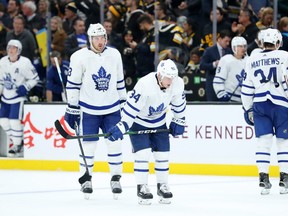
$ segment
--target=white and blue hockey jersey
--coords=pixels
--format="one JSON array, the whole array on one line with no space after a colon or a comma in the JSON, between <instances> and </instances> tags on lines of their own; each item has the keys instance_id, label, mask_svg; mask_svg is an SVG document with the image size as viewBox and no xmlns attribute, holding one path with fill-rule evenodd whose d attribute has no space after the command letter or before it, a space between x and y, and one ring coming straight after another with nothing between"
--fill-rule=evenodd
<instances>
[{"instance_id":1,"label":"white and blue hockey jersey","mask_svg":"<svg viewBox=\"0 0 288 216\"><path fill-rule=\"evenodd\" d=\"M243 80L241 96L243 106L245 110L249 110L253 106L253 102L263 102L269 100L273 103L281 106L288 107L287 86L284 75L287 77L288 57L288 52L281 50L275 50L273 51L264 51L260 53L256 53L248 58L246 63L244 80Z\"/></svg>"},{"instance_id":2,"label":"white and blue hockey jersey","mask_svg":"<svg viewBox=\"0 0 288 216\"><path fill-rule=\"evenodd\" d=\"M182 78L178 77L174 78L171 86L165 90L161 90L157 80L157 76L156 72L152 72L145 76L140 79L135 86L133 90L129 92L126 104L125 104L123 109L121 121L125 121L130 128L134 122L148 128L155 128L164 125L166 122L166 113L171 104L171 110L175 118L181 118L185 117L186 101L184 90L184 83Z\"/></svg>"},{"instance_id":3,"label":"white and blue hockey jersey","mask_svg":"<svg viewBox=\"0 0 288 216\"><path fill-rule=\"evenodd\" d=\"M220 98L227 94L230 98L231 101L241 102L241 88L244 72L245 65L247 57L246 55L243 59L238 59L231 54L227 55L226 55L221 58L217 67L215 76L213 82L213 87L216 94L218 98Z\"/></svg>"},{"instance_id":4,"label":"white and blue hockey jersey","mask_svg":"<svg viewBox=\"0 0 288 216\"><path fill-rule=\"evenodd\" d=\"M16 92L20 85L24 85L28 92L36 85L39 80L38 74L35 68L29 59L21 55L18 60L14 62L10 61L8 56L6 56L0 59L0 97L2 94L1 100L6 103L11 104L17 103L21 101L25 101L27 97L23 96L19 96Z\"/></svg>"},{"instance_id":5,"label":"white and blue hockey jersey","mask_svg":"<svg viewBox=\"0 0 288 216\"><path fill-rule=\"evenodd\" d=\"M126 92L121 55L118 50L110 47L106 47L103 52L98 54L87 48L83 48L73 53L70 59L70 67L67 79L67 83L66 87L68 104L81 107L81 110L87 113L97 115L104 115L120 110L120 100L126 100Z\"/></svg>"}]
</instances>

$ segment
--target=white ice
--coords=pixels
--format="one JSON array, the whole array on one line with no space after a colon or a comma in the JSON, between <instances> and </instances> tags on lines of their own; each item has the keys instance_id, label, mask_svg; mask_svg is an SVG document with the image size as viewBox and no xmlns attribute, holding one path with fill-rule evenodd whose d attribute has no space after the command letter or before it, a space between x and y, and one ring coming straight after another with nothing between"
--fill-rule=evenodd
<instances>
[{"instance_id":1,"label":"white ice","mask_svg":"<svg viewBox=\"0 0 288 216\"><path fill-rule=\"evenodd\" d=\"M283 215L287 215L287 207L288 195L279 195L278 178L271 178L272 187L270 195L260 195L257 177L234 177L212 176L178 175L170 175L169 179L170 183L170 188L174 196L171 204L159 204L156 192L155 175L149 175L149 182L154 198L151 206L142 206L137 203L135 180L133 174L123 174L121 181L123 189L123 193L118 200L114 200L111 193L109 185L110 177L109 173L94 173L92 182L94 191L89 200L84 199L77 181L79 176L79 172L43 171L38 171L0 170L0 216L78 216L101 215L128 216L132 215L139 216L225 216L260 216Z\"/></svg>"}]
</instances>

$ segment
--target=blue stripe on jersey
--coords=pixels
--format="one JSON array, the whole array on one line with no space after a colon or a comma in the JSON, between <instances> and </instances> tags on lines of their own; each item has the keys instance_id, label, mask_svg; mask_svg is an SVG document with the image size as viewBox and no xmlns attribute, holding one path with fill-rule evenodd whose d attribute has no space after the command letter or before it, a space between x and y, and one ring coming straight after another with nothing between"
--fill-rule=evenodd
<instances>
[{"instance_id":1,"label":"blue stripe on jersey","mask_svg":"<svg viewBox=\"0 0 288 216\"><path fill-rule=\"evenodd\" d=\"M133 119L135 119L135 116L134 116L129 113L123 108L123 110L122 111L128 116Z\"/></svg>"},{"instance_id":2,"label":"blue stripe on jersey","mask_svg":"<svg viewBox=\"0 0 288 216\"><path fill-rule=\"evenodd\" d=\"M117 90L121 90L125 89L125 85L124 87L117 87Z\"/></svg>"},{"instance_id":3,"label":"blue stripe on jersey","mask_svg":"<svg viewBox=\"0 0 288 216\"><path fill-rule=\"evenodd\" d=\"M81 83L75 83L68 80L67 79L67 83L78 86L82 85L82 81Z\"/></svg>"},{"instance_id":4,"label":"blue stripe on jersey","mask_svg":"<svg viewBox=\"0 0 288 216\"><path fill-rule=\"evenodd\" d=\"M168 171L170 169L168 168L159 169L161 168L155 168L156 171Z\"/></svg>"},{"instance_id":5,"label":"blue stripe on jersey","mask_svg":"<svg viewBox=\"0 0 288 216\"><path fill-rule=\"evenodd\" d=\"M242 95L249 96L253 96L254 94L255 93L249 94L242 92L241 93Z\"/></svg>"},{"instance_id":6,"label":"blue stripe on jersey","mask_svg":"<svg viewBox=\"0 0 288 216\"><path fill-rule=\"evenodd\" d=\"M85 154L85 158L89 159L93 159L95 157L93 156L86 156ZM83 158L83 155L79 154L79 157Z\"/></svg>"},{"instance_id":7,"label":"blue stripe on jersey","mask_svg":"<svg viewBox=\"0 0 288 216\"><path fill-rule=\"evenodd\" d=\"M165 118L166 114L165 112L163 115L158 118L151 120L140 118L138 115L137 118L145 122L150 123L156 123L161 121Z\"/></svg>"},{"instance_id":8,"label":"blue stripe on jersey","mask_svg":"<svg viewBox=\"0 0 288 216\"><path fill-rule=\"evenodd\" d=\"M104 110L112 108L119 105L120 103L119 99L118 101L117 101L114 103L110 105L104 106L95 106L82 102L84 101L79 101L79 105L86 108L94 110Z\"/></svg>"},{"instance_id":9,"label":"blue stripe on jersey","mask_svg":"<svg viewBox=\"0 0 288 216\"><path fill-rule=\"evenodd\" d=\"M288 152L278 152L277 155L288 154Z\"/></svg>"},{"instance_id":10,"label":"blue stripe on jersey","mask_svg":"<svg viewBox=\"0 0 288 216\"><path fill-rule=\"evenodd\" d=\"M80 90L80 87L66 87L67 91L69 89L73 90L72 89Z\"/></svg>"},{"instance_id":11,"label":"blue stripe on jersey","mask_svg":"<svg viewBox=\"0 0 288 216\"><path fill-rule=\"evenodd\" d=\"M172 104L171 102L171 106L175 107L179 107L183 106L186 102L185 100L182 104L178 105Z\"/></svg>"},{"instance_id":12,"label":"blue stripe on jersey","mask_svg":"<svg viewBox=\"0 0 288 216\"><path fill-rule=\"evenodd\" d=\"M256 155L265 155L270 156L270 153L266 152L256 152Z\"/></svg>"},{"instance_id":13,"label":"blue stripe on jersey","mask_svg":"<svg viewBox=\"0 0 288 216\"><path fill-rule=\"evenodd\" d=\"M11 98L6 98L3 94L2 97L6 100L12 100L20 97L22 96L16 95L15 97Z\"/></svg>"},{"instance_id":14,"label":"blue stripe on jersey","mask_svg":"<svg viewBox=\"0 0 288 216\"><path fill-rule=\"evenodd\" d=\"M270 161L264 160L257 160L256 163L270 163Z\"/></svg>"},{"instance_id":15,"label":"blue stripe on jersey","mask_svg":"<svg viewBox=\"0 0 288 216\"><path fill-rule=\"evenodd\" d=\"M124 82L124 79L123 79L119 81L117 81L117 84Z\"/></svg>"},{"instance_id":16,"label":"blue stripe on jersey","mask_svg":"<svg viewBox=\"0 0 288 216\"><path fill-rule=\"evenodd\" d=\"M254 97L264 97L268 94L269 95L274 99L279 100L286 102L288 102L288 99L284 97L276 95L273 95L269 92L271 91L266 91L266 92L254 94Z\"/></svg>"},{"instance_id":17,"label":"blue stripe on jersey","mask_svg":"<svg viewBox=\"0 0 288 216\"><path fill-rule=\"evenodd\" d=\"M171 108L171 110L175 112L176 113L180 113L185 112L183 111L187 108L185 106L182 110L178 111L174 109Z\"/></svg>"},{"instance_id":18,"label":"blue stripe on jersey","mask_svg":"<svg viewBox=\"0 0 288 216\"><path fill-rule=\"evenodd\" d=\"M132 103L131 105L127 100L127 104L129 107L137 112L140 112L140 110L133 106L132 107Z\"/></svg>"},{"instance_id":19,"label":"blue stripe on jersey","mask_svg":"<svg viewBox=\"0 0 288 216\"><path fill-rule=\"evenodd\" d=\"M122 155L122 153L119 153L115 154L108 154L108 157L116 157Z\"/></svg>"},{"instance_id":20,"label":"blue stripe on jersey","mask_svg":"<svg viewBox=\"0 0 288 216\"><path fill-rule=\"evenodd\" d=\"M149 172L149 169L134 169L134 172Z\"/></svg>"},{"instance_id":21,"label":"blue stripe on jersey","mask_svg":"<svg viewBox=\"0 0 288 216\"><path fill-rule=\"evenodd\" d=\"M223 78L218 76L216 76L214 77L222 80L224 81L227 80Z\"/></svg>"},{"instance_id":22,"label":"blue stripe on jersey","mask_svg":"<svg viewBox=\"0 0 288 216\"><path fill-rule=\"evenodd\" d=\"M242 85L242 89L244 87L252 89L256 89L255 88L254 86L250 86L243 84Z\"/></svg>"}]
</instances>

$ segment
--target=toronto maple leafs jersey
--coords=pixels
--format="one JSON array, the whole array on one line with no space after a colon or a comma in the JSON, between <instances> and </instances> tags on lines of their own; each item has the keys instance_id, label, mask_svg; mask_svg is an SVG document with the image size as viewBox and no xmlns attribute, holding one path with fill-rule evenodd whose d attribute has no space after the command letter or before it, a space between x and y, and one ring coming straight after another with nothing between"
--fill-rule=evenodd
<instances>
[{"instance_id":1,"label":"toronto maple leafs jersey","mask_svg":"<svg viewBox=\"0 0 288 216\"><path fill-rule=\"evenodd\" d=\"M213 83L214 90L218 98L220 98L227 94L230 98L231 101L241 102L241 90L242 78L244 74L245 64L247 58L246 56L242 59L238 59L231 54L227 55L223 56L220 60L216 70L216 73L214 78Z\"/></svg>"},{"instance_id":2,"label":"toronto maple leafs jersey","mask_svg":"<svg viewBox=\"0 0 288 216\"><path fill-rule=\"evenodd\" d=\"M166 122L166 113L170 106L175 118L180 118L185 117L186 101L184 90L184 83L181 77L176 77L173 81L171 86L165 90L161 90L157 80L156 72L152 72L140 79L135 86L133 90L129 92L126 103L124 106L121 120L126 122L130 128L134 122L148 128L155 128L164 125Z\"/></svg>"},{"instance_id":3,"label":"toronto maple leafs jersey","mask_svg":"<svg viewBox=\"0 0 288 216\"><path fill-rule=\"evenodd\" d=\"M287 86L284 76L287 76L288 58L288 52L281 50L275 50L273 51L264 51L260 53L256 53L249 57L246 62L244 80L243 80L241 96L243 106L245 110L249 110L253 106L253 102L263 102L269 100L273 103L281 106L288 107Z\"/></svg>"},{"instance_id":4,"label":"toronto maple leafs jersey","mask_svg":"<svg viewBox=\"0 0 288 216\"><path fill-rule=\"evenodd\" d=\"M87 113L97 115L102 115L112 113L120 109L120 100L126 100L126 92L121 55L118 50L107 46L102 53L97 54L88 48L83 48L73 53L70 59L70 68L68 74L66 87L68 104L81 107L81 110Z\"/></svg>"},{"instance_id":5,"label":"toronto maple leafs jersey","mask_svg":"<svg viewBox=\"0 0 288 216\"><path fill-rule=\"evenodd\" d=\"M28 92L36 85L39 80L38 74L36 70L29 59L21 55L17 61L13 62L10 61L8 56L6 56L0 59L0 90L1 100L6 103L11 104L18 103L18 102L26 100L26 96L19 96L16 92L19 86L24 85Z\"/></svg>"}]
</instances>

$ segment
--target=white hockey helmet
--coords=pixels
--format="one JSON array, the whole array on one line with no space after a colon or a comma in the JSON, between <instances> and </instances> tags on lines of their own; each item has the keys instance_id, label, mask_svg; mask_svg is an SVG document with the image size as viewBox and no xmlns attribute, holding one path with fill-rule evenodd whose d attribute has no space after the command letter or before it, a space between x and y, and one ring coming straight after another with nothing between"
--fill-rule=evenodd
<instances>
[{"instance_id":1,"label":"white hockey helmet","mask_svg":"<svg viewBox=\"0 0 288 216\"><path fill-rule=\"evenodd\" d=\"M268 29L260 31L262 32L262 44L266 43L270 43L275 45L277 49L278 48L282 45L282 36L281 32L277 29L274 29L270 28ZM276 46L278 45L278 47Z\"/></svg>"},{"instance_id":2,"label":"white hockey helmet","mask_svg":"<svg viewBox=\"0 0 288 216\"><path fill-rule=\"evenodd\" d=\"M157 72L160 74L161 80L165 77L170 78L174 78L178 76L178 70L176 65L172 60L168 59L166 60L164 60L160 61L157 67Z\"/></svg>"},{"instance_id":3,"label":"white hockey helmet","mask_svg":"<svg viewBox=\"0 0 288 216\"><path fill-rule=\"evenodd\" d=\"M8 48L11 46L17 47L18 51L18 55L20 55L22 50L22 44L19 40L13 39L12 39L8 42L7 47L7 51L8 53Z\"/></svg>"},{"instance_id":4,"label":"white hockey helmet","mask_svg":"<svg viewBox=\"0 0 288 216\"><path fill-rule=\"evenodd\" d=\"M246 39L240 36L236 36L232 39L231 44L232 51L234 52L235 55L237 52L237 46L244 46L247 50L247 43Z\"/></svg>"},{"instance_id":5,"label":"white hockey helmet","mask_svg":"<svg viewBox=\"0 0 288 216\"><path fill-rule=\"evenodd\" d=\"M95 49L93 46L92 41L92 37L95 36L100 36L104 35L104 36L106 40L105 44L106 46L107 40L107 36L106 29L99 23L95 24L90 24L87 32L89 39L90 46L91 46Z\"/></svg>"}]
</instances>

